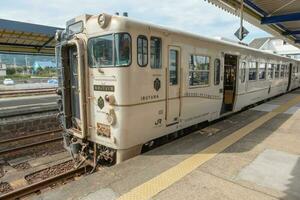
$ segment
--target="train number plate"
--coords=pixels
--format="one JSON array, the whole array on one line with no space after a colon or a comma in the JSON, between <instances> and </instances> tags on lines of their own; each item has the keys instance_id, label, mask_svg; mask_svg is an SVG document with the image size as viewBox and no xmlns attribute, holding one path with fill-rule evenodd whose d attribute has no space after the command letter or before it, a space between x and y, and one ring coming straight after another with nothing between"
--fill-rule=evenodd
<instances>
[{"instance_id":1,"label":"train number plate","mask_svg":"<svg viewBox=\"0 0 300 200\"><path fill-rule=\"evenodd\" d=\"M110 126L105 124L99 123L97 123L97 135L106 137L110 137L111 133L110 130Z\"/></svg>"},{"instance_id":2,"label":"train number plate","mask_svg":"<svg viewBox=\"0 0 300 200\"><path fill-rule=\"evenodd\" d=\"M97 91L103 91L114 92L115 89L113 85L94 85L94 90Z\"/></svg>"}]
</instances>

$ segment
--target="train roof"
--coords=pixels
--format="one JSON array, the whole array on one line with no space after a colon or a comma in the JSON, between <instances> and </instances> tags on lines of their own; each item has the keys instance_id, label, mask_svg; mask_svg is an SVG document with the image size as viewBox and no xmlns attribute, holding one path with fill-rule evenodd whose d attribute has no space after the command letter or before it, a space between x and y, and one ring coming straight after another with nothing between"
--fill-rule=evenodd
<instances>
[{"instance_id":1,"label":"train roof","mask_svg":"<svg viewBox=\"0 0 300 200\"><path fill-rule=\"evenodd\" d=\"M183 35L195 38L196 39L204 40L216 43L235 47L245 49L256 52L266 54L264 55L269 55L290 60L297 62L300 62L300 61L292 58L286 57L276 54L257 49L247 46L241 44L228 41L226 41L205 36L194 33L189 32L174 28L166 27L168 26L159 25L148 22L143 21L127 17L114 15L112 16L115 17L125 21L128 23L133 23L137 25L138 26L149 26L156 29L167 32L177 34Z\"/></svg>"}]
</instances>

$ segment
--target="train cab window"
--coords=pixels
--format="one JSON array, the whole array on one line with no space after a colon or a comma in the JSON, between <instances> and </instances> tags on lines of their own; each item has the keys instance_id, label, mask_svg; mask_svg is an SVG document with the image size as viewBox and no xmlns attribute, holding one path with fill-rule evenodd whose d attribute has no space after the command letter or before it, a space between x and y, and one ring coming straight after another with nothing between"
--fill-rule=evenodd
<instances>
[{"instance_id":1,"label":"train cab window","mask_svg":"<svg viewBox=\"0 0 300 200\"><path fill-rule=\"evenodd\" d=\"M150 60L151 68L155 68L156 69L161 68L161 62L162 64L161 58L162 48L161 39L156 37L151 37L150 47L150 51L151 55Z\"/></svg>"},{"instance_id":2,"label":"train cab window","mask_svg":"<svg viewBox=\"0 0 300 200\"><path fill-rule=\"evenodd\" d=\"M115 39L115 66L126 66L130 64L131 62L131 39L129 34L125 33L119 33L114 35L115 36L114 41Z\"/></svg>"},{"instance_id":3,"label":"train cab window","mask_svg":"<svg viewBox=\"0 0 300 200\"><path fill-rule=\"evenodd\" d=\"M259 63L259 80L263 80L266 79L266 69L267 65L264 63Z\"/></svg>"},{"instance_id":4,"label":"train cab window","mask_svg":"<svg viewBox=\"0 0 300 200\"><path fill-rule=\"evenodd\" d=\"M126 66L130 65L131 61L131 36L127 33L118 33L92 38L88 41L88 62L90 67L113 67Z\"/></svg>"},{"instance_id":5,"label":"train cab window","mask_svg":"<svg viewBox=\"0 0 300 200\"><path fill-rule=\"evenodd\" d=\"M282 79L284 76L285 70L285 66L283 65L281 65L280 76Z\"/></svg>"},{"instance_id":6,"label":"train cab window","mask_svg":"<svg viewBox=\"0 0 300 200\"><path fill-rule=\"evenodd\" d=\"M177 85L178 81L178 51L173 49L172 48L169 52L169 77L170 85Z\"/></svg>"},{"instance_id":7,"label":"train cab window","mask_svg":"<svg viewBox=\"0 0 300 200\"><path fill-rule=\"evenodd\" d=\"M216 58L214 64L214 71L215 69L214 74L214 83L215 85L219 85L220 81L220 76L221 72L220 74L221 67L221 63L220 59Z\"/></svg>"},{"instance_id":8,"label":"train cab window","mask_svg":"<svg viewBox=\"0 0 300 200\"><path fill-rule=\"evenodd\" d=\"M275 70L275 78L279 78L280 72L280 64L277 64Z\"/></svg>"},{"instance_id":9,"label":"train cab window","mask_svg":"<svg viewBox=\"0 0 300 200\"><path fill-rule=\"evenodd\" d=\"M246 63L244 60L241 64L240 75L241 82L244 83L245 82L246 72Z\"/></svg>"},{"instance_id":10,"label":"train cab window","mask_svg":"<svg viewBox=\"0 0 300 200\"><path fill-rule=\"evenodd\" d=\"M271 64L269 63L267 64L268 68L268 77L269 79L273 79L274 73L275 64Z\"/></svg>"},{"instance_id":11,"label":"train cab window","mask_svg":"<svg viewBox=\"0 0 300 200\"><path fill-rule=\"evenodd\" d=\"M139 37L138 35L137 42L137 53L138 65L142 67L145 67L148 63L148 41L146 36L142 35L140 35Z\"/></svg>"},{"instance_id":12,"label":"train cab window","mask_svg":"<svg viewBox=\"0 0 300 200\"><path fill-rule=\"evenodd\" d=\"M249 65L249 80L252 81L257 80L257 62L250 62Z\"/></svg>"},{"instance_id":13,"label":"train cab window","mask_svg":"<svg viewBox=\"0 0 300 200\"><path fill-rule=\"evenodd\" d=\"M209 85L209 79L210 57L206 56L195 55L191 55L189 59L189 85L192 86L202 86Z\"/></svg>"}]
</instances>

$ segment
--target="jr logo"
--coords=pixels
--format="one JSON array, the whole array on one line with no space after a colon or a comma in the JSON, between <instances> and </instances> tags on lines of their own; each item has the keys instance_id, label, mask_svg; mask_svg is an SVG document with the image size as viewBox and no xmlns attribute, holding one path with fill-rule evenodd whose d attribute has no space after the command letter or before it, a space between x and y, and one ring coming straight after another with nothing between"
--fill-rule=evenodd
<instances>
[{"instance_id":1,"label":"jr logo","mask_svg":"<svg viewBox=\"0 0 300 200\"><path fill-rule=\"evenodd\" d=\"M158 119L155 123L156 126L161 125L162 121L162 119Z\"/></svg>"}]
</instances>

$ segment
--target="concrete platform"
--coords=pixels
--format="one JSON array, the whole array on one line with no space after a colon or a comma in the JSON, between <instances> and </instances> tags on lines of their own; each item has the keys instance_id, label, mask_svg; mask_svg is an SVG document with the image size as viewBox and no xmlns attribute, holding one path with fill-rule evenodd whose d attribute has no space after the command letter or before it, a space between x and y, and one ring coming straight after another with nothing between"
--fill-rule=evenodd
<instances>
[{"instance_id":1,"label":"concrete platform","mask_svg":"<svg viewBox=\"0 0 300 200\"><path fill-rule=\"evenodd\" d=\"M38 196L32 196L31 199L81 199L88 200L99 199L103 200L122 199L151 199L164 200L201 199L205 200L212 199L261 200L282 199L300 199L300 94L298 90L275 99L252 109L239 113L212 125L204 131L197 131L187 136L120 164L100 171L55 189L44 192ZM213 134L204 134L213 129Z\"/></svg>"},{"instance_id":2,"label":"concrete platform","mask_svg":"<svg viewBox=\"0 0 300 200\"><path fill-rule=\"evenodd\" d=\"M59 97L56 95L51 95L40 95L34 96L14 97L4 98L0 99L0 118L4 118L26 114L27 114L50 111L57 111L58 107L57 106L57 101Z\"/></svg>"}]
</instances>

